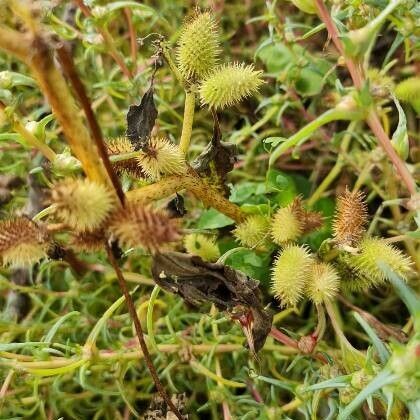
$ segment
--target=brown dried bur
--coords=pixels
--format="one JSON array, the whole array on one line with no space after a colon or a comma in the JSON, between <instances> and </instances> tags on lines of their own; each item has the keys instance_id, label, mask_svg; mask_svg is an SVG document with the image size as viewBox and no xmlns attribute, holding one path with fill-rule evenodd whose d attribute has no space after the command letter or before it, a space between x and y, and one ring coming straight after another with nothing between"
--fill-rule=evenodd
<instances>
[{"instance_id":1,"label":"brown dried bur","mask_svg":"<svg viewBox=\"0 0 420 420\"><path fill-rule=\"evenodd\" d=\"M112 233L122 246L129 248L142 247L152 252L156 252L160 250L166 245L171 242L178 241L181 237L178 219L171 219L165 211L153 209L134 202L127 202L125 207L118 210L110 217L109 224L109 231Z\"/></svg>"},{"instance_id":2,"label":"brown dried bur","mask_svg":"<svg viewBox=\"0 0 420 420\"><path fill-rule=\"evenodd\" d=\"M181 296L186 302L195 306L199 306L207 302L213 303L219 309L227 312L235 319L239 321L246 335L249 347L255 354L262 348L271 329L272 319L272 314L265 310L260 300L258 287L259 282L236 270L222 264L204 262L200 257L176 252L167 252L154 255L152 272L155 282L162 288L167 291Z\"/></svg>"},{"instance_id":3,"label":"brown dried bur","mask_svg":"<svg viewBox=\"0 0 420 420\"><path fill-rule=\"evenodd\" d=\"M350 192L347 188L344 193L337 198L337 208L333 225L334 235L336 242L342 246L356 246L364 234L368 216L367 207L365 200L365 195L360 191Z\"/></svg>"},{"instance_id":4,"label":"brown dried bur","mask_svg":"<svg viewBox=\"0 0 420 420\"><path fill-rule=\"evenodd\" d=\"M125 173L135 178L145 178L145 175L138 163L137 159L133 157L133 158L115 162L112 162L112 165L118 175L122 175ZM130 153L134 152L134 147L130 141L127 137L122 136L116 138L110 139L105 143L108 155L109 156L116 156Z\"/></svg>"}]
</instances>

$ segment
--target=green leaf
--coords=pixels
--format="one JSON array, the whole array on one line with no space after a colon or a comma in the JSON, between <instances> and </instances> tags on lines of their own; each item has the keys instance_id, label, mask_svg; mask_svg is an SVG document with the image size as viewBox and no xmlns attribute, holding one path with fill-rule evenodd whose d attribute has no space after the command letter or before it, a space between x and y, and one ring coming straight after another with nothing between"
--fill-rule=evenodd
<instances>
[{"instance_id":1,"label":"green leaf","mask_svg":"<svg viewBox=\"0 0 420 420\"><path fill-rule=\"evenodd\" d=\"M274 44L267 45L258 51L257 56L262 60L266 67L269 73L277 74L280 72L284 71L294 62L294 58L292 53L288 47L281 43L277 42Z\"/></svg>"},{"instance_id":2,"label":"green leaf","mask_svg":"<svg viewBox=\"0 0 420 420\"><path fill-rule=\"evenodd\" d=\"M267 172L266 179L266 193L275 192L281 192L289 190L290 191L296 192L296 187L294 182L291 176L284 173L275 169L271 169Z\"/></svg>"},{"instance_id":3,"label":"green leaf","mask_svg":"<svg viewBox=\"0 0 420 420\"><path fill-rule=\"evenodd\" d=\"M389 353L383 342L382 342L373 329L366 321L365 319L360 316L361 315L353 311L353 315L368 335L372 342L372 343L377 351L382 363L385 364L389 358Z\"/></svg>"},{"instance_id":4,"label":"green leaf","mask_svg":"<svg viewBox=\"0 0 420 420\"><path fill-rule=\"evenodd\" d=\"M234 220L228 217L214 209L204 210L197 222L197 228L202 229L215 229L223 227L234 224Z\"/></svg>"},{"instance_id":5,"label":"green leaf","mask_svg":"<svg viewBox=\"0 0 420 420\"><path fill-rule=\"evenodd\" d=\"M407 124L406 117L404 111L396 97L393 97L394 102L398 110L399 118L398 125L395 131L392 136L391 142L394 148L400 157L404 160L408 159L409 151L409 143L407 129Z\"/></svg>"},{"instance_id":6,"label":"green leaf","mask_svg":"<svg viewBox=\"0 0 420 420\"><path fill-rule=\"evenodd\" d=\"M236 248L235 251L228 255L224 262L225 264L242 272L251 277L260 281L263 285L268 286L270 277L270 268L269 264L271 259L269 254L259 254L252 250L244 248Z\"/></svg>"}]
</instances>

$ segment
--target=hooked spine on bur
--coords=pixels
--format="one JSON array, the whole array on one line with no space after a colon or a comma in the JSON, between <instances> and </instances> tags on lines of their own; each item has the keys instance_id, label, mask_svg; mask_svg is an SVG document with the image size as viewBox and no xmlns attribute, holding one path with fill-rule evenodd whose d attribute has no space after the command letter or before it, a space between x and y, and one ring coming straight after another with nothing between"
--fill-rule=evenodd
<instances>
[{"instance_id":1,"label":"hooked spine on bur","mask_svg":"<svg viewBox=\"0 0 420 420\"><path fill-rule=\"evenodd\" d=\"M367 206L365 200L365 195L360 191L350 192L347 188L344 193L338 197L336 213L334 218L333 227L334 238L339 245L344 246L355 246L362 238L365 231L365 227L368 219L368 215Z\"/></svg>"},{"instance_id":2,"label":"hooked spine on bur","mask_svg":"<svg viewBox=\"0 0 420 420\"><path fill-rule=\"evenodd\" d=\"M196 14L193 18L183 26L176 51L179 70L184 78L191 81L201 79L214 69L218 61L218 57L221 51L218 29L214 16L208 12Z\"/></svg>"},{"instance_id":3,"label":"hooked spine on bur","mask_svg":"<svg viewBox=\"0 0 420 420\"><path fill-rule=\"evenodd\" d=\"M235 63L231 64L226 64L219 67L202 81L199 91L202 104L214 109L222 109L238 103L244 99L256 93L263 84L262 75L262 71L255 71L253 65L246 65L243 63Z\"/></svg>"},{"instance_id":4,"label":"hooked spine on bur","mask_svg":"<svg viewBox=\"0 0 420 420\"><path fill-rule=\"evenodd\" d=\"M181 234L178 220L170 218L166 212L139 205L134 202L127 202L124 208L120 208L110 217L109 224L109 231L119 242L123 247L130 248L141 247L152 252L157 252L171 242L177 241L181 239Z\"/></svg>"},{"instance_id":5,"label":"hooked spine on bur","mask_svg":"<svg viewBox=\"0 0 420 420\"><path fill-rule=\"evenodd\" d=\"M105 145L107 149L108 156L114 156L126 154L131 153L135 151L134 146L128 138L124 136L108 139ZM140 166L138 161L134 157L129 159L121 161L111 163L118 175L121 175L125 173L132 176L136 178L144 178L145 175Z\"/></svg>"},{"instance_id":6,"label":"hooked spine on bur","mask_svg":"<svg viewBox=\"0 0 420 420\"><path fill-rule=\"evenodd\" d=\"M185 236L184 241L184 246L186 250L189 254L196 255L200 257L205 261L213 262L217 260L220 256L220 251L218 247L216 242L216 238L210 236L197 233L193 233Z\"/></svg>"},{"instance_id":7,"label":"hooked spine on bur","mask_svg":"<svg viewBox=\"0 0 420 420\"><path fill-rule=\"evenodd\" d=\"M79 232L95 230L104 222L116 205L115 200L107 187L103 185L86 179L68 178L58 182L53 187L51 193L52 208L55 216L61 221L73 229Z\"/></svg>"},{"instance_id":8,"label":"hooked spine on bur","mask_svg":"<svg viewBox=\"0 0 420 420\"><path fill-rule=\"evenodd\" d=\"M272 285L271 289L273 294L280 302L280 306L285 306L292 307L296 306L303 297L311 275L311 269L313 262L313 258L309 250L306 246L291 245L287 245L276 259L273 266L271 275Z\"/></svg>"},{"instance_id":9,"label":"hooked spine on bur","mask_svg":"<svg viewBox=\"0 0 420 420\"><path fill-rule=\"evenodd\" d=\"M185 158L178 146L172 143L168 139L161 137L152 137L142 151L140 151L137 160L145 175L152 180L159 180L163 175L182 174L187 170Z\"/></svg>"},{"instance_id":10,"label":"hooked spine on bur","mask_svg":"<svg viewBox=\"0 0 420 420\"><path fill-rule=\"evenodd\" d=\"M236 239L244 246L251 248L266 245L269 234L270 223L267 217L262 215L251 215L246 218L242 223L238 224L233 233Z\"/></svg>"},{"instance_id":11,"label":"hooked spine on bur","mask_svg":"<svg viewBox=\"0 0 420 420\"><path fill-rule=\"evenodd\" d=\"M412 260L401 251L381 238L367 237L362 240L359 245L359 252L348 256L346 260L350 267L354 269L365 281L366 287L370 287L379 285L385 282L386 276L378 264L382 262L389 266L392 270L403 279L407 279L407 277L412 271Z\"/></svg>"},{"instance_id":12,"label":"hooked spine on bur","mask_svg":"<svg viewBox=\"0 0 420 420\"><path fill-rule=\"evenodd\" d=\"M38 262L42 259L46 257L50 244L47 232L37 224L28 218L22 217L18 217L8 220L0 221L0 257L2 265L16 267L29 266Z\"/></svg>"}]
</instances>

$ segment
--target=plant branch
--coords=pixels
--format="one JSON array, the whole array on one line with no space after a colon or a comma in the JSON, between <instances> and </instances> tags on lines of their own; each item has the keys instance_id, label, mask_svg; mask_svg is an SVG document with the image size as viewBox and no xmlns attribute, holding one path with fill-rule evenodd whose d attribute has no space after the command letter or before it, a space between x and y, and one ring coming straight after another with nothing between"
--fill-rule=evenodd
<instances>
[{"instance_id":1,"label":"plant branch","mask_svg":"<svg viewBox=\"0 0 420 420\"><path fill-rule=\"evenodd\" d=\"M399 157L395 151L388 136L382 126L375 110L371 109L366 119L366 121L372 131L377 138L380 144L392 162L411 195L414 195L416 191L416 185L414 180L403 161ZM328 33L340 54L344 56L345 62L355 87L359 90L363 87L364 80L362 69L358 63L344 54L344 47L337 28L331 17L329 12L322 0L315 0L315 2L319 16L326 26Z\"/></svg>"},{"instance_id":2,"label":"plant branch","mask_svg":"<svg viewBox=\"0 0 420 420\"><path fill-rule=\"evenodd\" d=\"M191 138L194 114L195 102L195 93L191 91L185 90L185 102L183 123L180 141L179 146L181 150L184 154L187 154Z\"/></svg>"},{"instance_id":3,"label":"plant branch","mask_svg":"<svg viewBox=\"0 0 420 420\"><path fill-rule=\"evenodd\" d=\"M109 50L109 53L120 68L123 74L130 80L133 76L133 75L126 65L123 58L115 46L114 40L113 40L111 35L107 29L97 26L96 28L103 38L105 43ZM74 0L77 6L82 10L83 14L87 17L93 18L91 10L84 4L83 0Z\"/></svg>"},{"instance_id":4,"label":"plant branch","mask_svg":"<svg viewBox=\"0 0 420 420\"><path fill-rule=\"evenodd\" d=\"M91 104L83 84L77 73L72 57L65 44L62 44L57 50L59 60L64 73L69 80L84 110L89 127L103 163L122 206L124 203L125 196L119 179L112 167L103 139L102 133L91 106Z\"/></svg>"},{"instance_id":5,"label":"plant branch","mask_svg":"<svg viewBox=\"0 0 420 420\"><path fill-rule=\"evenodd\" d=\"M141 349L147 366L157 389L159 393L167 405L179 420L184 419L166 392L159 378L156 370L154 366L144 338L144 333L135 308L133 300L130 294L125 280L114 256L108 244L105 244L107 255L109 260L115 271L121 289L125 298L126 303L135 328Z\"/></svg>"},{"instance_id":6,"label":"plant branch","mask_svg":"<svg viewBox=\"0 0 420 420\"><path fill-rule=\"evenodd\" d=\"M342 109L338 107L329 110L320 115L320 116L303 127L296 133L276 147L274 151L271 154L269 164L273 165L280 156L287 150L295 146L309 138L314 131L326 124L338 120L354 120L359 118L359 112Z\"/></svg>"},{"instance_id":7,"label":"plant branch","mask_svg":"<svg viewBox=\"0 0 420 420\"><path fill-rule=\"evenodd\" d=\"M12 125L13 129L24 138L28 144L37 149L51 162L55 161L56 154L47 144L39 140L36 136L26 129L26 128L14 112L11 116L6 110L6 105L0 100L0 111L4 112L6 116L9 120Z\"/></svg>"}]
</instances>

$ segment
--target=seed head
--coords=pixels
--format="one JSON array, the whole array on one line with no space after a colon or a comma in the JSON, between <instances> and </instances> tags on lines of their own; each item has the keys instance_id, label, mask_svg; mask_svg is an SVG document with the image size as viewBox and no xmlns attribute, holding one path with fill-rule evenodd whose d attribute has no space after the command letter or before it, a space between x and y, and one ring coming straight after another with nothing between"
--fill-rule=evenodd
<instances>
[{"instance_id":1,"label":"seed head","mask_svg":"<svg viewBox=\"0 0 420 420\"><path fill-rule=\"evenodd\" d=\"M47 235L38 225L29 219L22 217L12 219L0 222L0 257L3 266L10 266L15 267L31 265L46 257L49 246Z\"/></svg>"},{"instance_id":2,"label":"seed head","mask_svg":"<svg viewBox=\"0 0 420 420\"><path fill-rule=\"evenodd\" d=\"M220 256L220 252L214 237L210 237L206 235L195 233L184 236L184 245L187 252L191 254L199 256L205 261L213 262L217 260Z\"/></svg>"},{"instance_id":3,"label":"seed head","mask_svg":"<svg viewBox=\"0 0 420 420\"><path fill-rule=\"evenodd\" d=\"M365 230L365 225L367 221L367 206L364 199L364 194L360 191L353 193L346 189L344 193L337 199L337 208L333 226L335 240L341 245L355 246L362 237Z\"/></svg>"},{"instance_id":4,"label":"seed head","mask_svg":"<svg viewBox=\"0 0 420 420\"><path fill-rule=\"evenodd\" d=\"M162 175L181 174L185 172L186 168L184 156L178 146L172 143L168 139L153 137L150 141L147 147L141 152L137 159L144 173L152 180L156 180L160 179Z\"/></svg>"},{"instance_id":5,"label":"seed head","mask_svg":"<svg viewBox=\"0 0 420 420\"><path fill-rule=\"evenodd\" d=\"M311 232L320 228L323 224L323 218L322 214L318 212L308 211L304 210L302 217L303 228L303 232L301 233L305 234Z\"/></svg>"},{"instance_id":6,"label":"seed head","mask_svg":"<svg viewBox=\"0 0 420 420\"><path fill-rule=\"evenodd\" d=\"M300 301L309 282L313 260L309 251L305 246L287 245L282 252L277 258L274 264L272 274L272 291L275 297L280 301L282 306L288 306L293 307Z\"/></svg>"},{"instance_id":7,"label":"seed head","mask_svg":"<svg viewBox=\"0 0 420 420\"><path fill-rule=\"evenodd\" d=\"M88 230L94 230L100 226L111 212L115 204L113 197L107 187L101 184L85 179L72 179L68 178L55 184L51 192L51 196L52 202L55 208L54 213L60 220L78 232L82 232Z\"/></svg>"},{"instance_id":8,"label":"seed head","mask_svg":"<svg viewBox=\"0 0 420 420\"><path fill-rule=\"evenodd\" d=\"M233 233L236 238L243 246L247 247L252 248L260 246L264 246L269 233L270 224L268 219L264 216L260 215L251 215L243 222L239 224L233 232Z\"/></svg>"},{"instance_id":9,"label":"seed head","mask_svg":"<svg viewBox=\"0 0 420 420\"><path fill-rule=\"evenodd\" d=\"M411 77L404 80L397 85L395 89L395 96L402 101L411 103L417 101L420 96L420 77Z\"/></svg>"},{"instance_id":10,"label":"seed head","mask_svg":"<svg viewBox=\"0 0 420 420\"><path fill-rule=\"evenodd\" d=\"M314 0L291 0L292 3L300 10L306 13L311 14L315 14L318 12L317 11Z\"/></svg>"},{"instance_id":11,"label":"seed head","mask_svg":"<svg viewBox=\"0 0 420 420\"><path fill-rule=\"evenodd\" d=\"M106 145L107 151L109 156L113 156L130 153L134 152L134 148L131 142L127 137L123 136L107 140ZM126 173L136 178L144 178L145 175L140 166L138 162L135 158L131 158L126 160L117 162L113 162L112 164L117 174L120 175Z\"/></svg>"},{"instance_id":12,"label":"seed head","mask_svg":"<svg viewBox=\"0 0 420 420\"><path fill-rule=\"evenodd\" d=\"M115 212L111 217L109 223L109 231L117 238L121 245L127 248L141 247L153 252L161 250L167 243L176 241L180 239L180 233L178 220L169 218L165 212L144 207L133 202L127 202L125 207Z\"/></svg>"},{"instance_id":13,"label":"seed head","mask_svg":"<svg viewBox=\"0 0 420 420\"><path fill-rule=\"evenodd\" d=\"M273 218L271 226L271 235L274 242L279 245L282 245L289 242L297 240L302 233L304 228L303 219L304 211L302 205L301 199L298 197L294 199L292 203L285 207L278 209Z\"/></svg>"},{"instance_id":14,"label":"seed head","mask_svg":"<svg viewBox=\"0 0 420 420\"><path fill-rule=\"evenodd\" d=\"M86 252L96 252L104 249L104 245L106 236L105 230L102 228L92 231L88 231L76 233L71 240L71 244L73 248L77 251Z\"/></svg>"},{"instance_id":15,"label":"seed head","mask_svg":"<svg viewBox=\"0 0 420 420\"><path fill-rule=\"evenodd\" d=\"M245 98L255 94L263 83L261 71L255 71L253 65L248 65L236 63L224 65L218 68L203 81L200 88L201 103L215 109L221 109L232 105L238 103Z\"/></svg>"},{"instance_id":16,"label":"seed head","mask_svg":"<svg viewBox=\"0 0 420 420\"><path fill-rule=\"evenodd\" d=\"M190 80L201 79L209 73L214 68L217 63L220 50L220 46L218 30L214 17L210 13L206 12L197 15L189 22L184 25L180 36L177 53L177 58L179 70L186 80Z\"/></svg>"},{"instance_id":17,"label":"seed head","mask_svg":"<svg viewBox=\"0 0 420 420\"><path fill-rule=\"evenodd\" d=\"M337 272L330 264L322 263L314 263L311 268L310 280L308 281L307 295L316 305L329 300L335 297L338 292L340 285L340 280Z\"/></svg>"},{"instance_id":18,"label":"seed head","mask_svg":"<svg viewBox=\"0 0 420 420\"><path fill-rule=\"evenodd\" d=\"M359 253L354 255L349 255L347 260L350 266L361 276L366 279L366 286L375 286L381 284L386 280L386 276L378 265L381 261L386 264L397 274L402 278L406 279L411 270L412 261L409 257L405 255L397 248L380 238L364 238L359 245Z\"/></svg>"}]
</instances>

